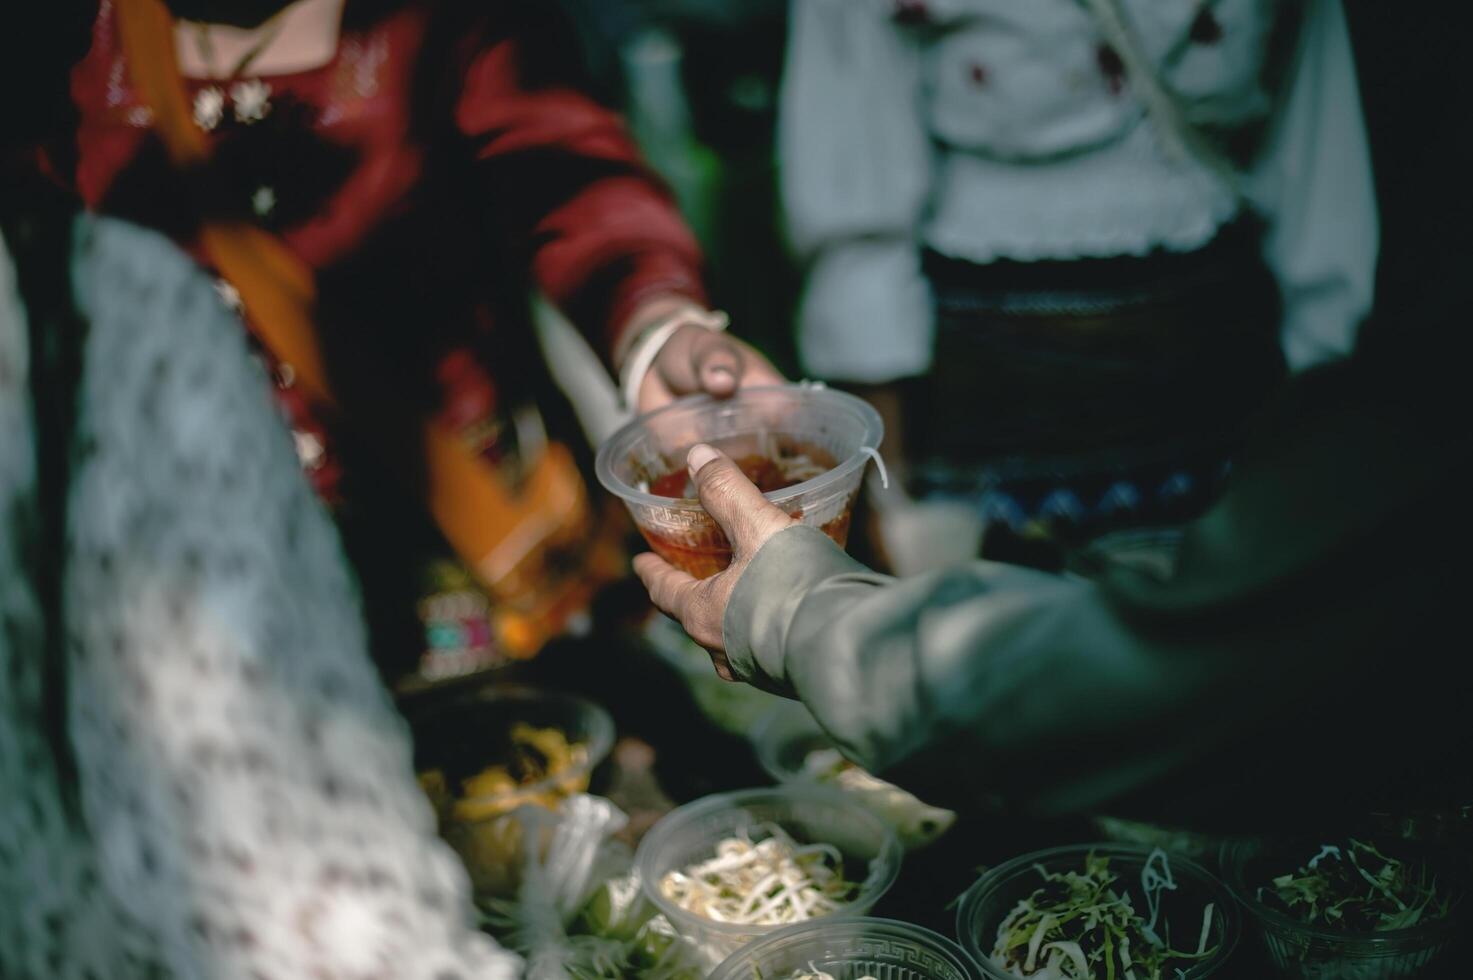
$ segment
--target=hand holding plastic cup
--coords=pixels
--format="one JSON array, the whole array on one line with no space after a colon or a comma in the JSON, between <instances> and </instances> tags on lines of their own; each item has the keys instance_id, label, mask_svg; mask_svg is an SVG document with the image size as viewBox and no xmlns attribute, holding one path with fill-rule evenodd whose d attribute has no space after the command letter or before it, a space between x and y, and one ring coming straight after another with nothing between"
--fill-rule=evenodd
<instances>
[{"instance_id":1,"label":"hand holding plastic cup","mask_svg":"<svg viewBox=\"0 0 1473 980\"><path fill-rule=\"evenodd\" d=\"M609 438L599 450L595 467L601 483L623 500L643 536L657 555L697 578L708 578L730 565L732 548L725 534L696 497L685 466L688 450L699 442L714 446L732 459L774 505L802 523L820 528L841 546L847 541L852 512L867 462L876 455L884 431L878 413L858 398L814 385L744 388L735 397L718 401L702 395L685 398L631 421Z\"/></svg>"}]
</instances>

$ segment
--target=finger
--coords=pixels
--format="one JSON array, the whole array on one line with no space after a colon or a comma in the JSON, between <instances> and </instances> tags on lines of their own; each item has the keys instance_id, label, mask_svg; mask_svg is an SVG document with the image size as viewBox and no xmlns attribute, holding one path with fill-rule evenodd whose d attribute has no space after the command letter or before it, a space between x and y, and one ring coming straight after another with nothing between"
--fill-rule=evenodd
<instances>
[{"instance_id":1,"label":"finger","mask_svg":"<svg viewBox=\"0 0 1473 980\"><path fill-rule=\"evenodd\" d=\"M722 397L728 396L735 392L744 373L743 353L737 345L725 337L713 336L709 339L692 347L692 369L702 389L713 396Z\"/></svg>"},{"instance_id":2,"label":"finger","mask_svg":"<svg viewBox=\"0 0 1473 980\"><path fill-rule=\"evenodd\" d=\"M698 581L687 573L676 568L653 553L644 553L635 557L633 564L634 570L646 588L655 606L683 623Z\"/></svg>"},{"instance_id":3,"label":"finger","mask_svg":"<svg viewBox=\"0 0 1473 980\"><path fill-rule=\"evenodd\" d=\"M785 385L790 383L759 350L735 338L729 338L730 342L736 345L741 354L741 383L743 387L758 385Z\"/></svg>"},{"instance_id":4,"label":"finger","mask_svg":"<svg viewBox=\"0 0 1473 980\"><path fill-rule=\"evenodd\" d=\"M654 361L651 373L656 374L672 394L677 397L697 392L700 388L696 354L698 341L710 333L702 327L687 324L681 327L668 339Z\"/></svg>"},{"instance_id":5,"label":"finger","mask_svg":"<svg viewBox=\"0 0 1473 980\"><path fill-rule=\"evenodd\" d=\"M709 445L697 444L688 452L687 465L704 508L724 530L737 555L750 555L773 533L792 523L792 519L770 503L732 460Z\"/></svg>"},{"instance_id":6,"label":"finger","mask_svg":"<svg viewBox=\"0 0 1473 980\"><path fill-rule=\"evenodd\" d=\"M727 681L736 681L737 677L724 650L707 649L715 671L720 678Z\"/></svg>"},{"instance_id":7,"label":"finger","mask_svg":"<svg viewBox=\"0 0 1473 980\"><path fill-rule=\"evenodd\" d=\"M637 413L643 414L664 406L675 400L678 396L669 386L660 372L656 370L652 370L647 373L640 386L637 396Z\"/></svg>"}]
</instances>

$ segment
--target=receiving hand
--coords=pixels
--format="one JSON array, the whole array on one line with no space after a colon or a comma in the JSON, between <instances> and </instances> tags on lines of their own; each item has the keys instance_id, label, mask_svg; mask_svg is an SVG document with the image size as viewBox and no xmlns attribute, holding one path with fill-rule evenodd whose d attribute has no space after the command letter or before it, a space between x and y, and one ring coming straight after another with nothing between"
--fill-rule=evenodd
<instances>
[{"instance_id":1,"label":"receiving hand","mask_svg":"<svg viewBox=\"0 0 1473 980\"><path fill-rule=\"evenodd\" d=\"M680 623L696 642L708 649L717 673L726 680L735 679L724 652L723 621L726 608L740 576L759 550L772 536L798 522L767 500L757 488L728 457L708 445L698 444L688 452L687 465L703 506L724 531L733 548L730 566L712 577L698 580L652 553L641 554L634 559L634 569L649 592L655 605Z\"/></svg>"},{"instance_id":2,"label":"receiving hand","mask_svg":"<svg viewBox=\"0 0 1473 980\"><path fill-rule=\"evenodd\" d=\"M781 385L787 382L763 355L746 343L724 332L705 328L696 324L687 324L679 328L666 339L638 385L634 408L641 414L660 407L679 397L703 392L717 398L729 397L742 387L758 385ZM687 309L697 309L687 300L675 297L664 297L643 306L634 320L648 322Z\"/></svg>"}]
</instances>

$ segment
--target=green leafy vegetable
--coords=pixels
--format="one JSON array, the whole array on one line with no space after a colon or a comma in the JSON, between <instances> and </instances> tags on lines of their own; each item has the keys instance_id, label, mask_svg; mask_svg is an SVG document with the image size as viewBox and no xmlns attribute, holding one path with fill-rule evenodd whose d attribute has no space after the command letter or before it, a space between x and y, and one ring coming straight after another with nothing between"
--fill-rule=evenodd
<instances>
[{"instance_id":1,"label":"green leafy vegetable","mask_svg":"<svg viewBox=\"0 0 1473 980\"><path fill-rule=\"evenodd\" d=\"M1166 852L1154 849L1142 871L1141 884L1150 917L1143 917L1116 885L1119 875L1110 870L1110 857L1088 854L1082 871L1051 872L1041 866L1034 866L1045 884L1017 904L1000 925L992 956L994 964L1016 976L1044 980L1164 980L1170 967L1178 977L1196 961L1212 956L1218 947L1208 945L1215 908L1210 902L1203 910L1202 925L1195 951L1174 950L1160 935L1160 893L1177 888Z\"/></svg>"},{"instance_id":2,"label":"green leafy vegetable","mask_svg":"<svg viewBox=\"0 0 1473 980\"><path fill-rule=\"evenodd\" d=\"M1425 866L1413 866L1388 856L1367 842L1350 839L1347 846L1323 845L1318 853L1296 871L1273 878L1271 884L1257 889L1258 900L1306 924L1357 933L1393 931L1448 917L1451 899Z\"/></svg>"}]
</instances>

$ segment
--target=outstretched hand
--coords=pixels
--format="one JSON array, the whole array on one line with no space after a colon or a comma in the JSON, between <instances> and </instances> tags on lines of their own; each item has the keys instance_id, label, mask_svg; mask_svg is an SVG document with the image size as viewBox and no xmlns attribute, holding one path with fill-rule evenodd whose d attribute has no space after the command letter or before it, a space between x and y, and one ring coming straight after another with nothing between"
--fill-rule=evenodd
<instances>
[{"instance_id":1,"label":"outstretched hand","mask_svg":"<svg viewBox=\"0 0 1473 980\"><path fill-rule=\"evenodd\" d=\"M663 342L635 392L630 393L637 413L649 412L683 396L704 393L716 398L730 397L743 387L786 384L786 380L758 350L724 331L708 329L695 323L688 323L681 326ZM696 309L689 301L675 297L665 297L643 306L634 319L641 322L658 322L661 317Z\"/></svg>"},{"instance_id":2,"label":"outstretched hand","mask_svg":"<svg viewBox=\"0 0 1473 980\"><path fill-rule=\"evenodd\" d=\"M679 622L690 636L710 653L718 675L727 680L735 679L724 650L723 623L725 612L738 580L757 552L772 536L798 522L768 501L732 460L709 445L698 444L689 451L686 463L703 506L724 531L732 546L732 561L724 571L705 579L697 579L652 553L641 554L634 559L634 569L649 592L654 605Z\"/></svg>"},{"instance_id":3,"label":"outstretched hand","mask_svg":"<svg viewBox=\"0 0 1473 980\"><path fill-rule=\"evenodd\" d=\"M786 380L755 348L728 333L711 331L697 326L683 326L670 338L657 355L638 392L638 411L642 413L653 410L681 396L703 392L718 398L731 396L741 387L786 384Z\"/></svg>"}]
</instances>

